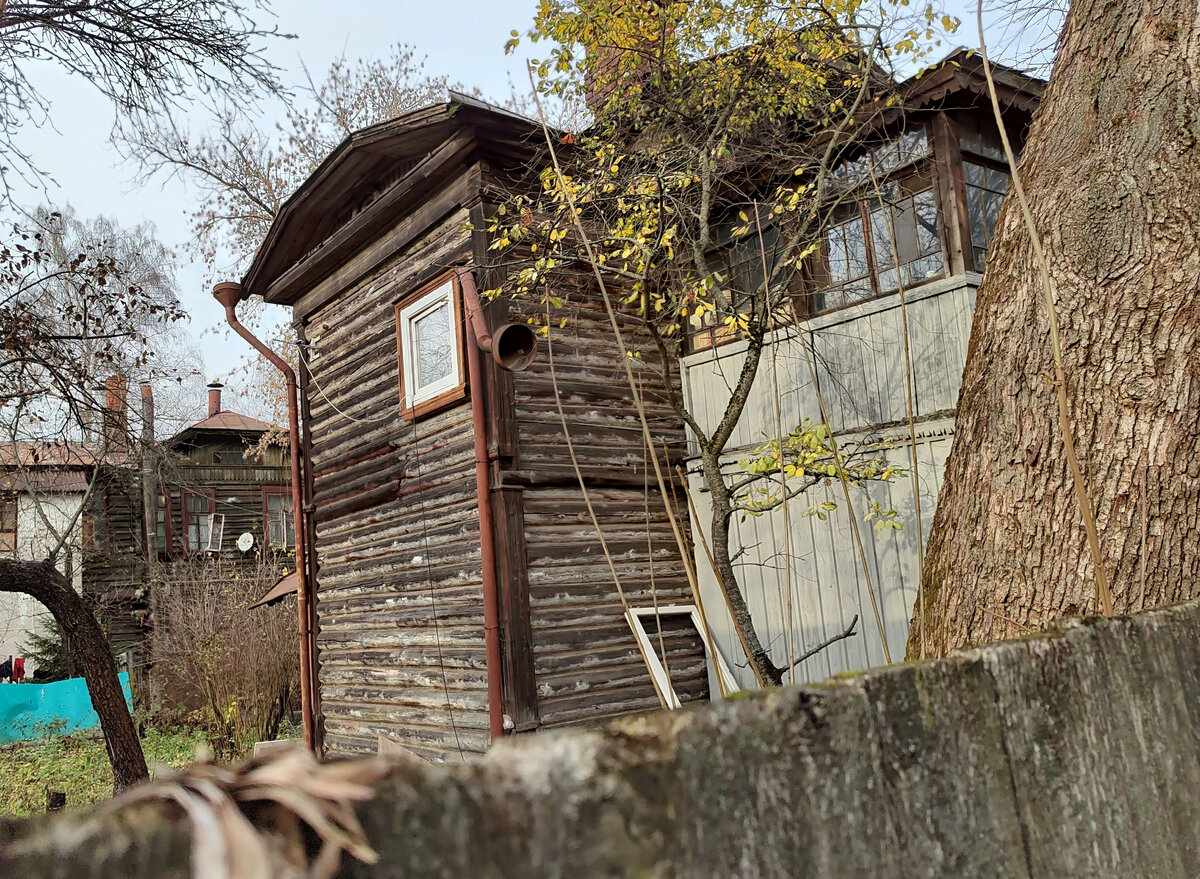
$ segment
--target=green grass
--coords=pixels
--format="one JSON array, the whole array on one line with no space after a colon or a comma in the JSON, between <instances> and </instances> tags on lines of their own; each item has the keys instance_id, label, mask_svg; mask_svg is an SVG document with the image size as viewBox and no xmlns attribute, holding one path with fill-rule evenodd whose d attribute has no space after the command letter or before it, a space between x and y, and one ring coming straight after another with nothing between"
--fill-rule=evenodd
<instances>
[{"instance_id":1,"label":"green grass","mask_svg":"<svg viewBox=\"0 0 1200 879\"><path fill-rule=\"evenodd\" d=\"M44 812L46 804L46 788L66 792L68 807L101 801L113 796L113 776L102 740L95 736L75 735L66 737L6 745L0 748L0 815L25 815ZM150 728L141 742L152 774L156 763L178 768L194 762L196 746L206 741L202 732L186 730L166 733Z\"/></svg>"}]
</instances>

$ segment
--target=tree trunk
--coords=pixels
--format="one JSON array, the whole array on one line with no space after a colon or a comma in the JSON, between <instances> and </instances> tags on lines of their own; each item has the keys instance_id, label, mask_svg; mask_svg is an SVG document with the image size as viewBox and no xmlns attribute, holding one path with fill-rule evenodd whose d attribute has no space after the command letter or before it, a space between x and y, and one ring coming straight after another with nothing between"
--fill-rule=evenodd
<instances>
[{"instance_id":1,"label":"tree trunk","mask_svg":"<svg viewBox=\"0 0 1200 879\"><path fill-rule=\"evenodd\" d=\"M735 626L752 662L765 683L780 686L786 671L774 664L758 635L746 600L740 588L729 551L730 532L729 524L732 513L730 491L721 475L719 459L711 453L705 453L701 457L703 471L712 502L711 527L711 549L719 586L724 594Z\"/></svg>"},{"instance_id":2,"label":"tree trunk","mask_svg":"<svg viewBox=\"0 0 1200 879\"><path fill-rule=\"evenodd\" d=\"M41 602L51 613L78 654L93 706L99 718L118 793L130 786L148 778L147 765L125 699L107 639L93 615L65 577L49 561L37 562L0 559L0 592L27 594Z\"/></svg>"},{"instance_id":3,"label":"tree trunk","mask_svg":"<svg viewBox=\"0 0 1200 879\"><path fill-rule=\"evenodd\" d=\"M1200 595L1200 357L1197 345L1200 328L1200 188L1200 20L1194 0L1075 0L1069 13L1046 98L1034 122L1020 168L1037 227L1044 241L1061 330L1071 424L1099 530L1101 554L1119 613ZM1010 189L979 294L957 414L955 440L932 530L924 574L926 655L940 655L960 645L1016 636L1058 616L1097 610L1094 571L1058 425L1047 316L1038 272L1014 192ZM919 654L920 619L914 618L907 647L909 657Z\"/></svg>"}]
</instances>

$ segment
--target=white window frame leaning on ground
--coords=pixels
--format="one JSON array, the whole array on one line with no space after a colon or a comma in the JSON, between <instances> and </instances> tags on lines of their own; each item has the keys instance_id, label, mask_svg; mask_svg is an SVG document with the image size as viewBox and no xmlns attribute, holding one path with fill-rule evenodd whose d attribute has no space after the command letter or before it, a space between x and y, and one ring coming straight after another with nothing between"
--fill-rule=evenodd
<instances>
[{"instance_id":1,"label":"white window frame leaning on ground","mask_svg":"<svg viewBox=\"0 0 1200 879\"><path fill-rule=\"evenodd\" d=\"M655 686L669 709L679 709L682 704L670 683L669 676L642 621L646 617L688 616L699 634L704 645L707 658L720 680L719 692L731 693L741 689L719 650L706 631L697 607L693 604L682 605L665 605L657 607L645 607L629 608L625 615L635 636L640 644Z\"/></svg>"},{"instance_id":2,"label":"white window frame leaning on ground","mask_svg":"<svg viewBox=\"0 0 1200 879\"><path fill-rule=\"evenodd\" d=\"M429 288L397 306L397 331L402 377L402 409L411 410L423 403L454 391L462 385L460 320L455 284L452 277L445 276ZM449 321L449 345L443 352L449 364L448 372L436 379L422 383L418 355L419 345L419 322L442 308L447 309Z\"/></svg>"}]
</instances>

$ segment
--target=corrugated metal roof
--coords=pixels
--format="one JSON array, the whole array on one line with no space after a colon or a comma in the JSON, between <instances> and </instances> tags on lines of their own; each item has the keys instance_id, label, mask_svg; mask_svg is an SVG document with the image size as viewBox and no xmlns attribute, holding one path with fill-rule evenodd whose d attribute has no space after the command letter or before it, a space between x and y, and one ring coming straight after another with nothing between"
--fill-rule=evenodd
<instances>
[{"instance_id":1,"label":"corrugated metal roof","mask_svg":"<svg viewBox=\"0 0 1200 879\"><path fill-rule=\"evenodd\" d=\"M72 442L9 442L0 444L0 467L15 467L63 466L86 467L93 466L96 462L94 451L85 444Z\"/></svg>"},{"instance_id":2,"label":"corrugated metal roof","mask_svg":"<svg viewBox=\"0 0 1200 879\"><path fill-rule=\"evenodd\" d=\"M54 493L58 494L85 493L89 485L87 475L83 470L73 469L48 469L38 468L22 472L0 473L0 492L31 492L47 494Z\"/></svg>"}]
</instances>

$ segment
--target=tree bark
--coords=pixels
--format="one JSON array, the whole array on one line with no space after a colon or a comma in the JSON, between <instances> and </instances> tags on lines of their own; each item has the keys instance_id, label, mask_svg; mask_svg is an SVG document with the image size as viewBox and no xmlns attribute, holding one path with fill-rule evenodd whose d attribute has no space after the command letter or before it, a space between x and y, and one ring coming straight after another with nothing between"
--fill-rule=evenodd
<instances>
[{"instance_id":1,"label":"tree bark","mask_svg":"<svg viewBox=\"0 0 1200 879\"><path fill-rule=\"evenodd\" d=\"M1200 329L1200 188L1200 20L1194 0L1075 0L1067 18L1056 66L1019 167L1039 233L1044 241L1061 330L1071 424L1098 524L1102 556L1117 612L1135 611L1200 595L1200 357L1197 346ZM1038 272L1016 198L1010 189L980 289L956 420L956 433L929 542L923 579L925 620L913 617L907 655L917 656L923 629L927 655L941 655L961 645L1015 636L1059 616L1097 610L1094 571L1058 425L1047 316Z\"/></svg>"},{"instance_id":2,"label":"tree bark","mask_svg":"<svg viewBox=\"0 0 1200 879\"><path fill-rule=\"evenodd\" d=\"M754 665L764 682L776 686L781 685L786 670L775 665L759 637L746 600L735 572L729 550L730 536L729 524L732 514L731 491L721 475L718 456L706 451L701 457L703 474L710 493L712 508L710 521L713 562L720 587L726 598L732 619L747 650L749 659Z\"/></svg>"},{"instance_id":3,"label":"tree bark","mask_svg":"<svg viewBox=\"0 0 1200 879\"><path fill-rule=\"evenodd\" d=\"M51 613L78 654L93 707L99 717L108 755L113 769L116 793L148 778L147 764L123 693L107 639L95 618L68 581L50 561L35 562L0 559L0 592L27 594L41 602Z\"/></svg>"}]
</instances>

